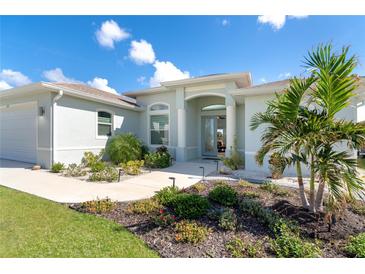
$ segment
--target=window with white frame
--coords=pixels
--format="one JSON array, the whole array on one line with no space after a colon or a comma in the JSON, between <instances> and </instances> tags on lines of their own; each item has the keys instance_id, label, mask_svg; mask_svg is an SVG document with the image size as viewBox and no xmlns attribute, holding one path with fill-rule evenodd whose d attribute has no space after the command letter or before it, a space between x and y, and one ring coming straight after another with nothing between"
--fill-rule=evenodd
<instances>
[{"instance_id":1,"label":"window with white frame","mask_svg":"<svg viewBox=\"0 0 365 274\"><path fill-rule=\"evenodd\" d=\"M98 111L97 122L97 132L98 136L103 136L107 137L112 135L112 114L108 112L104 111Z\"/></svg>"},{"instance_id":2,"label":"window with white frame","mask_svg":"<svg viewBox=\"0 0 365 274\"><path fill-rule=\"evenodd\" d=\"M150 106L149 111L150 134L150 144L153 145L169 145L169 109L168 105L162 104L157 104Z\"/></svg>"}]
</instances>

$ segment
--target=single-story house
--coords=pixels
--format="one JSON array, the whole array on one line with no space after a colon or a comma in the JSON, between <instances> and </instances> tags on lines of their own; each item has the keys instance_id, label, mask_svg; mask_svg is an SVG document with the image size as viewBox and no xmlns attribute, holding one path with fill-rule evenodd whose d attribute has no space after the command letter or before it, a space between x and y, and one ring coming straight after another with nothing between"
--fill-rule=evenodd
<instances>
[{"instance_id":1,"label":"single-story house","mask_svg":"<svg viewBox=\"0 0 365 274\"><path fill-rule=\"evenodd\" d=\"M245 168L249 170L259 170L254 157L260 146L261 130L251 131L249 125L253 115L267 108L266 102L274 98L276 92L282 92L288 85L289 81L285 80L258 85L252 85L251 73L218 74L174 81L162 82L161 86L117 95L77 83L51 83L45 82L35 83L0 92L0 158L36 163L48 169L54 162L79 163L85 151L97 152L104 148L108 139L113 135L124 132L132 132L140 138L152 149L165 144L177 161L187 161L200 158L214 158L220 155L229 155L234 143L245 158ZM357 108L363 100L362 94L365 90L365 78L361 78L361 85L357 91L359 95L354 98L353 103L339 114L340 118L357 121Z\"/></svg>"}]
</instances>

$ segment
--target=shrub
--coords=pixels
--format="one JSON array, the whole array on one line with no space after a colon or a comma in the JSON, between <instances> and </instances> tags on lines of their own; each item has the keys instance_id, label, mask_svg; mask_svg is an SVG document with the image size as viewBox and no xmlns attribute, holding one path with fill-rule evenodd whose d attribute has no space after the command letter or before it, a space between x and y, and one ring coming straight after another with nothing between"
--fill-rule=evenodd
<instances>
[{"instance_id":1,"label":"shrub","mask_svg":"<svg viewBox=\"0 0 365 274\"><path fill-rule=\"evenodd\" d=\"M106 166L105 162L99 161L95 161L97 162L92 162L94 163L90 164L91 172L99 172L103 171L106 167Z\"/></svg>"},{"instance_id":2,"label":"shrub","mask_svg":"<svg viewBox=\"0 0 365 274\"><path fill-rule=\"evenodd\" d=\"M103 181L112 182L117 180L119 175L119 171L114 167L110 165L106 165L104 169L98 172L94 172L90 174L89 179L89 181L95 182L96 181Z\"/></svg>"},{"instance_id":3,"label":"shrub","mask_svg":"<svg viewBox=\"0 0 365 274\"><path fill-rule=\"evenodd\" d=\"M239 180L238 185L238 186L243 187L252 187L253 185L253 184L245 180L241 180L243 179Z\"/></svg>"},{"instance_id":4,"label":"shrub","mask_svg":"<svg viewBox=\"0 0 365 274\"><path fill-rule=\"evenodd\" d=\"M103 149L98 153L100 154L95 154L89 151L88 152L84 152L84 155L81 161L81 164L85 167L90 167L97 162L101 160L105 152L105 150Z\"/></svg>"},{"instance_id":5,"label":"shrub","mask_svg":"<svg viewBox=\"0 0 365 274\"><path fill-rule=\"evenodd\" d=\"M237 146L237 139L235 136L233 147L231 147L231 153L230 157L224 157L222 158L223 164L233 170L236 170L240 168L244 163L243 157L242 157L238 151Z\"/></svg>"},{"instance_id":6,"label":"shrub","mask_svg":"<svg viewBox=\"0 0 365 274\"><path fill-rule=\"evenodd\" d=\"M237 225L237 217L233 210L231 209L225 209L221 214L219 218L219 222L218 225L219 227L225 230L235 230Z\"/></svg>"},{"instance_id":7,"label":"shrub","mask_svg":"<svg viewBox=\"0 0 365 274\"><path fill-rule=\"evenodd\" d=\"M54 163L51 168L51 172L54 173L60 173L64 168L64 164L59 162L55 163Z\"/></svg>"},{"instance_id":8,"label":"shrub","mask_svg":"<svg viewBox=\"0 0 365 274\"><path fill-rule=\"evenodd\" d=\"M192 187L192 189L199 193L202 192L207 189L207 188L206 184L202 183L203 182L199 182L195 184Z\"/></svg>"},{"instance_id":9,"label":"shrub","mask_svg":"<svg viewBox=\"0 0 365 274\"><path fill-rule=\"evenodd\" d=\"M165 146L161 146L156 149L156 152L149 153L145 155L145 165L151 168L165 168L170 166L171 162L171 156L168 151L168 150Z\"/></svg>"},{"instance_id":10,"label":"shrub","mask_svg":"<svg viewBox=\"0 0 365 274\"><path fill-rule=\"evenodd\" d=\"M225 208L214 208L210 210L207 213L207 217L212 220L217 221L218 221L223 212L224 212Z\"/></svg>"},{"instance_id":11,"label":"shrub","mask_svg":"<svg viewBox=\"0 0 365 274\"><path fill-rule=\"evenodd\" d=\"M127 208L127 212L131 213L142 214L158 213L161 208L161 206L156 199L146 199L144 200L136 201L129 204Z\"/></svg>"},{"instance_id":12,"label":"shrub","mask_svg":"<svg viewBox=\"0 0 365 274\"><path fill-rule=\"evenodd\" d=\"M219 185L221 186L216 186L209 194L209 198L214 201L222 205L227 206L233 206L237 204L237 192L231 187L227 185Z\"/></svg>"},{"instance_id":13,"label":"shrub","mask_svg":"<svg viewBox=\"0 0 365 274\"><path fill-rule=\"evenodd\" d=\"M171 225L176 222L176 217L168 212L162 209L160 209L159 214L156 215L151 218L152 222L156 225L162 227L166 227Z\"/></svg>"},{"instance_id":14,"label":"shrub","mask_svg":"<svg viewBox=\"0 0 365 274\"><path fill-rule=\"evenodd\" d=\"M143 167L144 163L144 161L142 160L132 160L134 161L129 161L126 163L121 163L120 165L126 174L131 175L137 175L141 173L141 168Z\"/></svg>"},{"instance_id":15,"label":"shrub","mask_svg":"<svg viewBox=\"0 0 365 274\"><path fill-rule=\"evenodd\" d=\"M351 236L345 248L345 251L352 256L360 258L365 258L365 233L361 233L356 236Z\"/></svg>"},{"instance_id":16,"label":"shrub","mask_svg":"<svg viewBox=\"0 0 365 274\"><path fill-rule=\"evenodd\" d=\"M175 186L169 186L163 188L159 191L156 193L155 197L159 202L160 203L165 206L169 206L171 203L171 202L180 192L179 188Z\"/></svg>"},{"instance_id":17,"label":"shrub","mask_svg":"<svg viewBox=\"0 0 365 274\"><path fill-rule=\"evenodd\" d=\"M189 243L196 244L204 240L211 231L210 229L205 226L200 225L196 222L183 220L175 225L175 229L177 233L175 239L179 242L185 242Z\"/></svg>"},{"instance_id":18,"label":"shrub","mask_svg":"<svg viewBox=\"0 0 365 274\"><path fill-rule=\"evenodd\" d=\"M250 199L254 199L259 197L261 196L257 193L252 191L245 191L247 192L243 192L242 195L244 198Z\"/></svg>"},{"instance_id":19,"label":"shrub","mask_svg":"<svg viewBox=\"0 0 365 274\"><path fill-rule=\"evenodd\" d=\"M293 232L286 224L282 222L281 224L276 226L274 230L275 238L270 242L271 249L277 257L292 258L307 258L320 257L321 252L319 248L315 244L302 240L297 232Z\"/></svg>"},{"instance_id":20,"label":"shrub","mask_svg":"<svg viewBox=\"0 0 365 274\"><path fill-rule=\"evenodd\" d=\"M289 192L281 188L278 185L268 182L259 186L259 188L275 195L280 196L288 196L289 194Z\"/></svg>"},{"instance_id":21,"label":"shrub","mask_svg":"<svg viewBox=\"0 0 365 274\"><path fill-rule=\"evenodd\" d=\"M270 209L264 208L259 201L258 201L251 199L244 199L239 203L240 210L244 213L248 214L258 219L259 222L267 226L273 231L275 226L279 223L281 222L282 218L277 214Z\"/></svg>"},{"instance_id":22,"label":"shrub","mask_svg":"<svg viewBox=\"0 0 365 274\"><path fill-rule=\"evenodd\" d=\"M234 238L226 243L225 247L230 253L232 257L238 258L242 258L246 257L253 258L259 257L262 253L262 242L260 241L254 244L245 244L242 240L238 238Z\"/></svg>"},{"instance_id":23,"label":"shrub","mask_svg":"<svg viewBox=\"0 0 365 274\"><path fill-rule=\"evenodd\" d=\"M279 179L281 178L283 173L286 166L286 162L284 157L283 157L278 153L274 153L272 154L271 154L268 163L269 161L269 167L272 174L272 178L275 179Z\"/></svg>"},{"instance_id":24,"label":"shrub","mask_svg":"<svg viewBox=\"0 0 365 274\"><path fill-rule=\"evenodd\" d=\"M175 212L175 214L179 217L189 219L193 219L198 218L206 214L210 206L209 202L206 198L196 194L192 194L183 193L181 194L176 195L176 197L169 203Z\"/></svg>"},{"instance_id":25,"label":"shrub","mask_svg":"<svg viewBox=\"0 0 365 274\"><path fill-rule=\"evenodd\" d=\"M82 166L74 163L68 166L64 173L65 176L72 177L77 177L84 176L88 173L84 170L83 170Z\"/></svg>"},{"instance_id":26,"label":"shrub","mask_svg":"<svg viewBox=\"0 0 365 274\"><path fill-rule=\"evenodd\" d=\"M137 160L141 159L142 155L142 144L140 140L136 136L131 133L127 133L125 134L117 135L111 138L110 142L106 145L106 152L109 156L112 162L116 164L125 163L132 160Z\"/></svg>"},{"instance_id":27,"label":"shrub","mask_svg":"<svg viewBox=\"0 0 365 274\"><path fill-rule=\"evenodd\" d=\"M89 212L94 213L98 213L98 214L112 211L116 206L117 204L107 197L108 198L102 199L96 198L98 199L94 200L81 203L81 207L85 209Z\"/></svg>"}]
</instances>

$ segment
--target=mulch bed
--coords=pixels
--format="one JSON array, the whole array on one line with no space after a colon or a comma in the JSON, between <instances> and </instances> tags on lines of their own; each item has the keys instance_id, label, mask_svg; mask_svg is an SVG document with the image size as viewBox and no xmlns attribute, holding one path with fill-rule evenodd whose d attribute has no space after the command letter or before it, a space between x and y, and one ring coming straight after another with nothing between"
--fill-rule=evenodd
<instances>
[{"instance_id":1,"label":"mulch bed","mask_svg":"<svg viewBox=\"0 0 365 274\"><path fill-rule=\"evenodd\" d=\"M218 227L217 222L212 220L205 216L197 221L213 229L212 231L203 242L195 245L175 241L175 232L172 226L165 228L158 227L150 221L150 216L142 214L133 214L126 211L128 203L118 203L116 208L113 211L96 215L112 220L122 225L142 239L149 247L155 250L163 257L216 257L220 258L225 257L231 257L225 246L227 242L235 238L239 238L245 243L255 244L260 243L261 249L260 257L276 257L270 250L270 240L273 236L268 228L259 223L256 218L240 213L238 209L234 209L238 218L238 228L234 231L225 231ZM358 234L365 231L365 216L358 215L352 212L350 208L346 209L336 218L336 222L329 232L329 226L324 215L322 214L313 215L300 206L298 190L290 188L281 188L286 191L287 195L283 196L278 196L261 189L257 185L241 186L236 182L226 182L236 189L239 193L250 192L254 192L260 195L257 199L261 201L264 206L272 209L288 219L294 220L299 223L302 236L309 240L314 240L318 238L323 257L345 257L348 255L342 250L349 236ZM205 182L207 189L198 194L207 195L211 189L215 186L216 182ZM87 213L82 209L80 204L69 204L72 209ZM184 190L190 193L198 193L192 187Z\"/></svg>"}]
</instances>

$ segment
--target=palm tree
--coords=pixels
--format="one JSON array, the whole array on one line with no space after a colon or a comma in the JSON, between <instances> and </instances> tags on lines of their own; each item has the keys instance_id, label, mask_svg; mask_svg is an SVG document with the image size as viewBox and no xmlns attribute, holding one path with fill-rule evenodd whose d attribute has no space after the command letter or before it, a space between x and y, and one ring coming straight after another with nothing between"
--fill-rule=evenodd
<instances>
[{"instance_id":1,"label":"palm tree","mask_svg":"<svg viewBox=\"0 0 365 274\"><path fill-rule=\"evenodd\" d=\"M352 195L364 191L364 184L358 177L356 169L356 163L347 151L338 151L338 144L346 144L349 149L357 149L365 143L365 127L349 121L339 120L334 116L350 104L350 100L354 95L353 91L357 88L357 77L352 74L356 64L356 57L347 58L349 47L343 48L339 54L334 53L331 45L320 45L305 58L305 66L310 74L308 78L300 79L296 78L290 79L290 87L281 95L277 95L276 99L270 102L266 112L256 114L251 121L252 130L263 124L268 124L262 136L263 147L258 151L256 159L261 166L265 155L272 152L278 152L287 159L287 164L295 164L301 198L303 206L308 207L314 212L322 209L324 191L327 186L331 201L340 201L345 194ZM309 204L305 195L302 175L301 164L306 165L310 171L310 191ZM319 177L319 186L316 194L315 183L315 177Z\"/></svg>"},{"instance_id":2,"label":"palm tree","mask_svg":"<svg viewBox=\"0 0 365 274\"><path fill-rule=\"evenodd\" d=\"M287 159L287 164L293 163L295 165L300 195L303 207L310 207L305 193L303 180L301 163L303 162L303 157L300 157L300 153L303 143L303 132L296 130L300 121L299 116L301 106L304 96L314 82L314 78L310 77L311 78L304 79L294 78L290 80L290 85L284 94L276 95L276 99L268 103L268 107L265 113L258 113L254 115L251 121L251 130L255 130L261 125L267 124L268 126L264 131L261 140L263 145L256 155L256 159L259 165L263 165L264 157L271 152L280 152L281 155ZM286 146L281 146L280 140L286 137L290 144L286 143Z\"/></svg>"}]
</instances>

